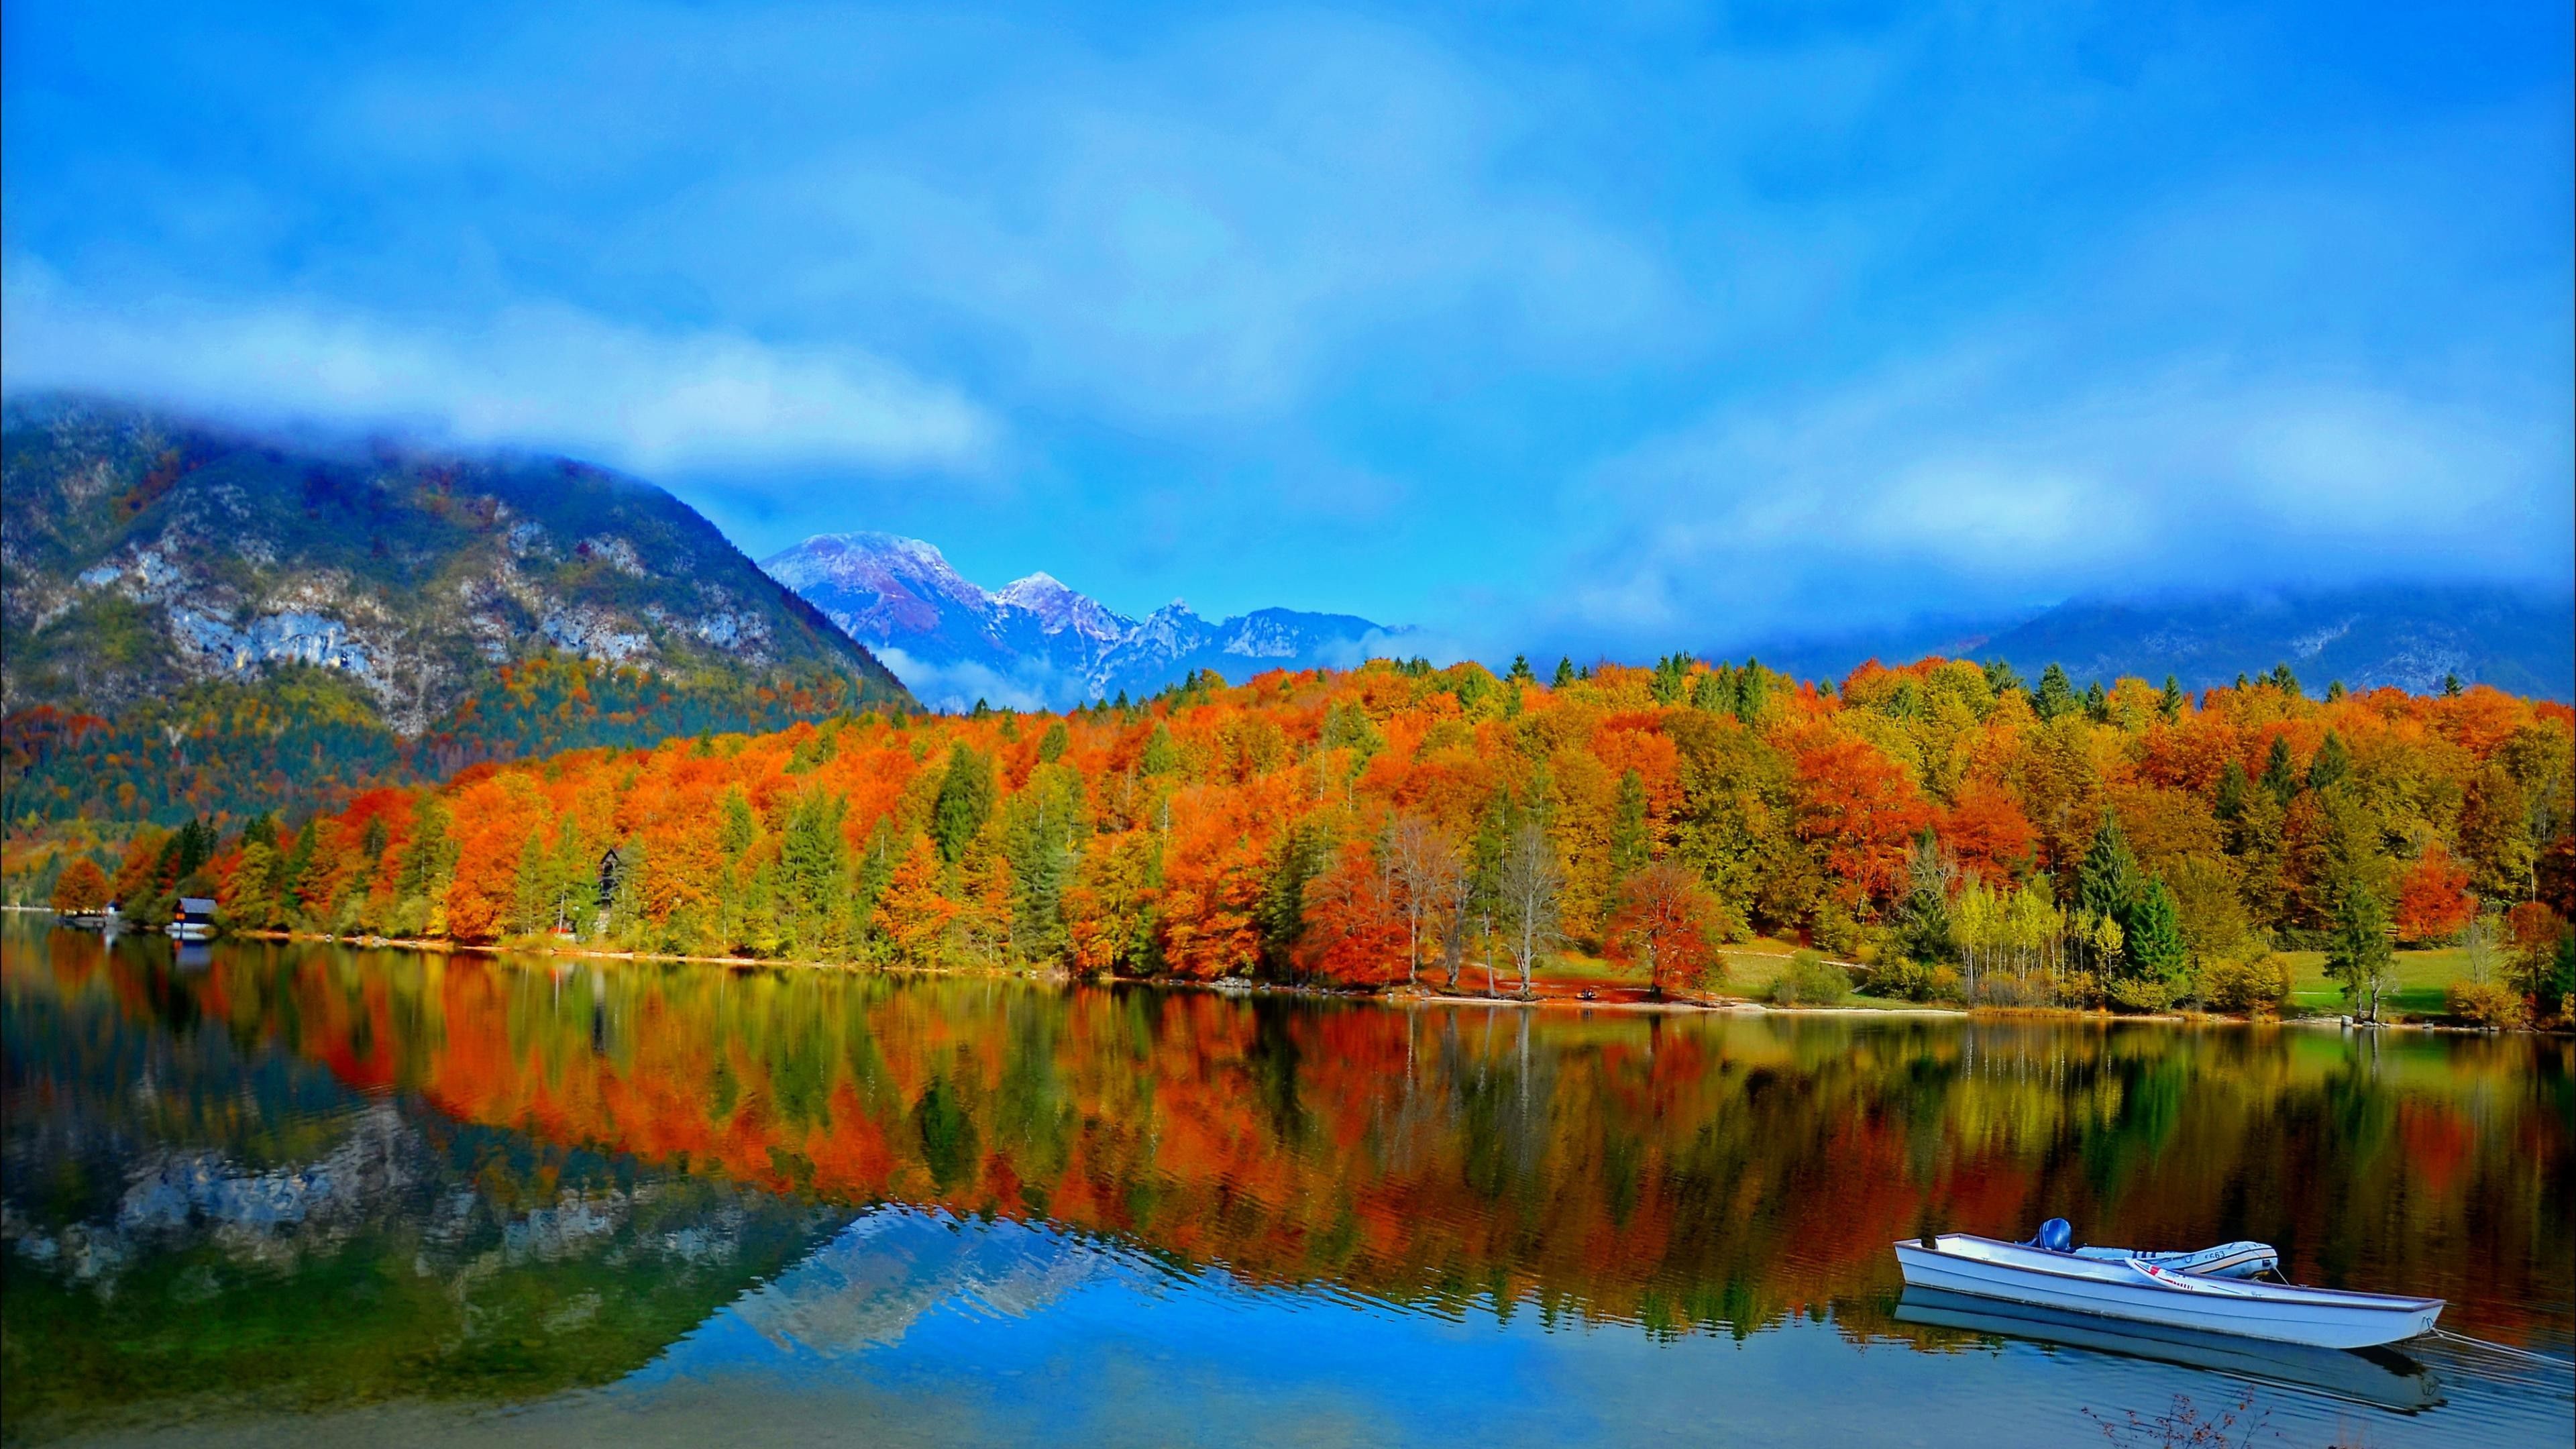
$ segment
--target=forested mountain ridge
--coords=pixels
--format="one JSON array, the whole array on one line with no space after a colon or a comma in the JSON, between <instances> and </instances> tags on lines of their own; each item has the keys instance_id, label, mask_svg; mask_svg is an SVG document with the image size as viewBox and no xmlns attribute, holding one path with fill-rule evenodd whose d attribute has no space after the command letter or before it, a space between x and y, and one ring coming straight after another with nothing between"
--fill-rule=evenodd
<instances>
[{"instance_id":1,"label":"forested mountain ridge","mask_svg":"<svg viewBox=\"0 0 2576 1449\"><path fill-rule=\"evenodd\" d=\"M1407 633L1354 616L1272 608L1218 621L1205 620L1176 600L1140 621L1110 609L1041 571L990 591L960 575L933 544L877 531L818 535L761 561L770 575L814 604L852 637L877 650L913 691L934 707L962 711L979 700L1018 707L1065 707L1127 694L1137 698L1186 682L1209 668L1237 683L1264 669L1351 665Z\"/></svg>"},{"instance_id":2,"label":"forested mountain ridge","mask_svg":"<svg viewBox=\"0 0 2576 1449\"><path fill-rule=\"evenodd\" d=\"M2060 662L2078 681L2134 675L2158 680L2172 673L2186 689L2215 688L2283 663L2320 686L2337 680L2355 691L2388 686L2423 694L2442 689L2449 678L2562 702L2576 696L2576 609L2566 592L2506 585L2381 584L2343 588L2132 601L2074 599L1997 636L1976 651L1979 657Z\"/></svg>"},{"instance_id":3,"label":"forested mountain ridge","mask_svg":"<svg viewBox=\"0 0 2576 1449\"><path fill-rule=\"evenodd\" d=\"M847 709L913 704L895 677L809 605L765 576L708 521L659 487L568 459L291 444L96 398L13 398L0 409L0 673L9 818L173 816L324 803L375 782L443 774L464 762L601 744L651 744L670 734L777 727Z\"/></svg>"},{"instance_id":4,"label":"forested mountain ridge","mask_svg":"<svg viewBox=\"0 0 2576 1449\"><path fill-rule=\"evenodd\" d=\"M2427 694L2456 682L2564 702L2576 701L2576 596L2562 586L2502 583L2377 582L2336 587L2076 597L2029 616L1932 618L1840 635L1772 640L1753 649L1758 656L1797 673L1843 674L1868 659L1906 659L1934 653L2013 664L2026 670L2057 662L2079 686L2133 676L2159 681L2170 675L2188 691L2227 687L2239 676L2261 676L2282 663L2319 688L2337 682L2356 692L2387 686Z\"/></svg>"}]
</instances>

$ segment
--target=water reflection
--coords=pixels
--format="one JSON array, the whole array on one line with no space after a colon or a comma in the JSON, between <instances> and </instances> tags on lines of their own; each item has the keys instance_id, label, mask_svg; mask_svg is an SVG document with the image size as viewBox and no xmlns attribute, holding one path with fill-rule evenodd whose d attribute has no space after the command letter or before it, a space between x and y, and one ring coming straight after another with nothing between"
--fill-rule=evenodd
<instances>
[{"instance_id":1,"label":"water reflection","mask_svg":"<svg viewBox=\"0 0 2576 1449\"><path fill-rule=\"evenodd\" d=\"M310 1406L410 1397L518 1399L690 1360L689 1336L713 1317L795 1359L834 1360L900 1341L932 1303L1027 1316L1111 1271L1129 1285L1217 1272L1226 1283L1442 1315L1612 1325L1659 1340L1827 1319L1843 1338L1953 1350L1964 1333L2037 1333L1907 1312L1885 1244L1930 1227L2002 1232L2064 1214L2094 1240L2164 1245L2262 1237L2307 1281L2449 1296L2451 1328L2560 1349L2568 1341L2570 1056L2566 1041L1951 1021L1419 1010L1156 990L1050 990L1001 981L413 955L227 942L181 961L165 943L11 929L5 940L7 1351L12 1436L193 1396Z\"/></svg>"}]
</instances>

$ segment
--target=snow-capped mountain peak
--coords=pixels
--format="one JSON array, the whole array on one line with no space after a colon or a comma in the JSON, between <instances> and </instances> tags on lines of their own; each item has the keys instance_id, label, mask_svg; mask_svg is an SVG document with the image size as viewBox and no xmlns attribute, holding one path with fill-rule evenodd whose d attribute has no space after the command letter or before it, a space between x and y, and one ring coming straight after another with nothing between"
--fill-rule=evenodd
<instances>
[{"instance_id":1,"label":"snow-capped mountain peak","mask_svg":"<svg viewBox=\"0 0 2576 1449\"><path fill-rule=\"evenodd\" d=\"M1133 623L1042 571L1011 582L993 596L998 605L1027 612L1037 620L1042 633L1052 635L1068 631L1106 643L1122 638Z\"/></svg>"},{"instance_id":2,"label":"snow-capped mountain peak","mask_svg":"<svg viewBox=\"0 0 2576 1449\"><path fill-rule=\"evenodd\" d=\"M1354 664L1385 631L1365 619L1271 608L1212 624L1178 598L1139 621L1117 613L1044 572L1034 572L990 593L957 574L934 544L890 534L853 532L818 535L762 561L766 572L819 608L852 637L872 647L923 702L949 709L968 708L978 699L1020 707L1061 707L1122 693L1143 696L1209 667L1238 680L1263 669Z\"/></svg>"}]
</instances>

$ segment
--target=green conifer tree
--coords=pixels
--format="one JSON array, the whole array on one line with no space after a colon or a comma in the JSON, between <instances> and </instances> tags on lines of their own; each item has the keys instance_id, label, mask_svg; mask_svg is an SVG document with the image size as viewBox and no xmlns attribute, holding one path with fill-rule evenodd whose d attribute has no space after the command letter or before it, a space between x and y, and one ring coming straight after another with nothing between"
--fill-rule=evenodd
<instances>
[{"instance_id":1,"label":"green conifer tree","mask_svg":"<svg viewBox=\"0 0 2576 1449\"><path fill-rule=\"evenodd\" d=\"M2272 741L2260 783L2285 808L2298 793L2299 779L2292 765L2290 749L2286 737L2276 735Z\"/></svg>"},{"instance_id":2,"label":"green conifer tree","mask_svg":"<svg viewBox=\"0 0 2576 1449\"><path fill-rule=\"evenodd\" d=\"M2059 664L2053 662L2045 668L2032 702L2033 711L2042 721L2052 721L2077 709L2080 705L2067 675Z\"/></svg>"},{"instance_id":3,"label":"green conifer tree","mask_svg":"<svg viewBox=\"0 0 2576 1449\"><path fill-rule=\"evenodd\" d=\"M1182 757L1166 723L1158 721L1139 759L1139 768L1147 777L1176 773L1182 765Z\"/></svg>"},{"instance_id":4,"label":"green conifer tree","mask_svg":"<svg viewBox=\"0 0 2576 1449\"><path fill-rule=\"evenodd\" d=\"M2329 731L2317 753L2313 758L2307 776L2308 789L2320 792L2341 783L2350 776L2352 767L2349 752L2339 732Z\"/></svg>"},{"instance_id":5,"label":"green conifer tree","mask_svg":"<svg viewBox=\"0 0 2576 1449\"><path fill-rule=\"evenodd\" d=\"M2121 919L2124 941L2124 957L2132 973L2146 979L2170 982L2180 977L2188 956L2174 897L2161 879L2151 879L2130 910Z\"/></svg>"},{"instance_id":6,"label":"green conifer tree","mask_svg":"<svg viewBox=\"0 0 2576 1449\"><path fill-rule=\"evenodd\" d=\"M2080 911L2098 917L2122 920L2143 893L2139 871L2116 817L2106 811L2078 868L2076 904Z\"/></svg>"},{"instance_id":7,"label":"green conifer tree","mask_svg":"<svg viewBox=\"0 0 2576 1449\"><path fill-rule=\"evenodd\" d=\"M944 861L955 865L989 817L998 793L991 759L961 744L954 746L932 807L930 834ZM1168 743L1168 735L1157 725L1157 736Z\"/></svg>"}]
</instances>

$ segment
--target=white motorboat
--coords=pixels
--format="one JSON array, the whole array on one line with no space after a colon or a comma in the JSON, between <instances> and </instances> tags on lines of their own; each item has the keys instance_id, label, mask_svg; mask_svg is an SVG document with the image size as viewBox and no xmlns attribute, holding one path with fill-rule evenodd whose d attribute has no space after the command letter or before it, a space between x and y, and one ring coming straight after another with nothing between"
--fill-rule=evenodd
<instances>
[{"instance_id":1,"label":"white motorboat","mask_svg":"<svg viewBox=\"0 0 2576 1449\"><path fill-rule=\"evenodd\" d=\"M2113 1260L1959 1233L1899 1241L1895 1246L1906 1285L2123 1320L2329 1348L2354 1349L2391 1343L2431 1331L2444 1305L2444 1300L2363 1293L2219 1277L2165 1267L2136 1254Z\"/></svg>"}]
</instances>

